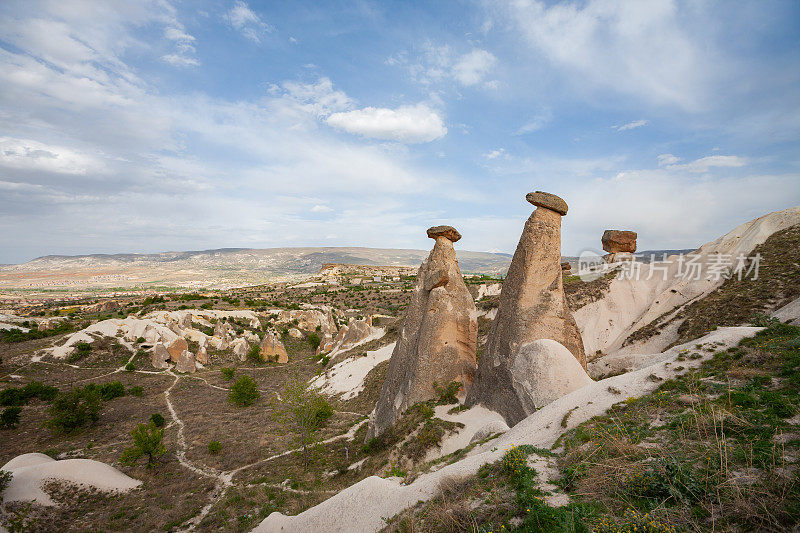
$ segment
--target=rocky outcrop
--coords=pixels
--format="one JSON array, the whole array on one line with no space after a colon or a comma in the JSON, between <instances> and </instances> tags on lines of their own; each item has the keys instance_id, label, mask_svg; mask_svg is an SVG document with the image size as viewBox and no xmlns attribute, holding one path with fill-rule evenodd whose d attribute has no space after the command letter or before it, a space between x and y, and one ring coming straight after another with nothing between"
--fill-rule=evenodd
<instances>
[{"instance_id":1,"label":"rocky outcrop","mask_svg":"<svg viewBox=\"0 0 800 533\"><path fill-rule=\"evenodd\" d=\"M154 347L151 354L151 363L154 368L159 369L164 369L169 368L169 362L171 358L170 354L165 346L161 343L157 343Z\"/></svg>"},{"instance_id":2,"label":"rocky outcrop","mask_svg":"<svg viewBox=\"0 0 800 533\"><path fill-rule=\"evenodd\" d=\"M173 362L177 362L179 358L184 351L188 350L188 344L186 340L182 338L177 338L171 343L167 346L167 350L170 356L170 358Z\"/></svg>"},{"instance_id":3,"label":"rocky outcrop","mask_svg":"<svg viewBox=\"0 0 800 533\"><path fill-rule=\"evenodd\" d=\"M603 257L609 263L613 262L633 260L633 254L636 250L636 240L638 236L636 232L624 230L605 230L602 236L601 241L603 250L610 253Z\"/></svg>"},{"instance_id":4,"label":"rocky outcrop","mask_svg":"<svg viewBox=\"0 0 800 533\"><path fill-rule=\"evenodd\" d=\"M207 350L205 346L200 346L197 351L195 358L197 362L203 365L208 365L208 354Z\"/></svg>"},{"instance_id":5,"label":"rocky outcrop","mask_svg":"<svg viewBox=\"0 0 800 533\"><path fill-rule=\"evenodd\" d=\"M192 353L187 350L184 350L177 360L175 367L175 371L182 373L194 373L196 370L195 357Z\"/></svg>"},{"instance_id":6,"label":"rocky outcrop","mask_svg":"<svg viewBox=\"0 0 800 533\"><path fill-rule=\"evenodd\" d=\"M240 361L245 361L250 347L247 341L243 338L239 338L231 343L231 348L234 355L238 357Z\"/></svg>"},{"instance_id":7,"label":"rocky outcrop","mask_svg":"<svg viewBox=\"0 0 800 533\"><path fill-rule=\"evenodd\" d=\"M428 229L428 236L436 241L433 249L418 271L417 282L397 343L391 357L379 400L370 418L367 439L378 436L393 424L406 409L419 402L436 398L435 383L442 387L452 382L461 382L462 394L472 385L476 367L477 315L473 300L463 280L453 245L461 236L451 226L439 226Z\"/></svg>"},{"instance_id":8,"label":"rocky outcrop","mask_svg":"<svg viewBox=\"0 0 800 533\"><path fill-rule=\"evenodd\" d=\"M274 331L268 331L265 335L260 345L260 353L263 360L280 363L288 363L288 355L282 342Z\"/></svg>"},{"instance_id":9,"label":"rocky outcrop","mask_svg":"<svg viewBox=\"0 0 800 533\"><path fill-rule=\"evenodd\" d=\"M280 312L277 323L292 323L296 321L297 328L304 331L317 331L318 326L321 333L332 333L336 332L336 327L331 308L328 307L321 309L284 310Z\"/></svg>"},{"instance_id":10,"label":"rocky outcrop","mask_svg":"<svg viewBox=\"0 0 800 533\"><path fill-rule=\"evenodd\" d=\"M537 191L526 196L527 200L538 207L527 221L501 290L500 304L480 360L474 384L467 398L468 405L481 404L502 414L511 427L534 411L536 402L525 396L530 390L514 385L521 380L535 383L537 376L522 363L528 359L520 353L523 346L540 339L551 339L566 347L581 368L587 368L582 339L567 303L563 288L561 260L561 217L567 213L567 205L562 199L554 195Z\"/></svg>"},{"instance_id":11,"label":"rocky outcrop","mask_svg":"<svg viewBox=\"0 0 800 533\"><path fill-rule=\"evenodd\" d=\"M292 329L289 329L288 333L290 337L298 339L303 337L302 333L299 329L295 328L290 328Z\"/></svg>"}]
</instances>

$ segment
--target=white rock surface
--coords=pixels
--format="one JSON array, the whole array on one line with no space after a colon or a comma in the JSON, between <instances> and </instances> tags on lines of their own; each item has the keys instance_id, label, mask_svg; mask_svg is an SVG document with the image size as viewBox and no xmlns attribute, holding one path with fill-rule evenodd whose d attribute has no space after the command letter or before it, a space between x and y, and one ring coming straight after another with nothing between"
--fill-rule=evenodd
<instances>
[{"instance_id":1,"label":"white rock surface","mask_svg":"<svg viewBox=\"0 0 800 533\"><path fill-rule=\"evenodd\" d=\"M3 494L3 503L14 502L34 502L46 506L57 505L41 488L44 482L49 480L62 481L87 486L107 492L125 492L141 485L140 481L133 479L105 463L87 459L69 459L57 461L46 455L38 453L30 453L15 457L3 466L2 470L12 472L13 478Z\"/></svg>"}]
</instances>

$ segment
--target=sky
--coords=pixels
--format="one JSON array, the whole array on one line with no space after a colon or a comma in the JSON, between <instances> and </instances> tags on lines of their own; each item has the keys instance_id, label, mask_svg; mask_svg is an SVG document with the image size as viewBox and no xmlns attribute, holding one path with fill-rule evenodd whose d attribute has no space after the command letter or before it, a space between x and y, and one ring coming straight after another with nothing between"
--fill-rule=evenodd
<instances>
[{"instance_id":1,"label":"sky","mask_svg":"<svg viewBox=\"0 0 800 533\"><path fill-rule=\"evenodd\" d=\"M433 225L452 224L464 235L456 248L512 253L532 208L524 194L538 189L562 196L570 207L562 222L564 256L599 247L603 229L637 230L639 249L694 248L762 214L800 204L800 3L792 1L639 0L370 2L202 0L5 0L0 3L0 263L20 263L47 254L140 253L232 247L351 246L430 249L424 230Z\"/></svg>"}]
</instances>

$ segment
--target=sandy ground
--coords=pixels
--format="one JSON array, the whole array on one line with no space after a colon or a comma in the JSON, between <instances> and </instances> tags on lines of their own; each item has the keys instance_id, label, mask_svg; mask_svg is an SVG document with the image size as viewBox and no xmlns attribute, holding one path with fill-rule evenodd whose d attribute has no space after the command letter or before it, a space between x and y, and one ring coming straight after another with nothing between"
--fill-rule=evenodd
<instances>
[{"instance_id":1,"label":"sandy ground","mask_svg":"<svg viewBox=\"0 0 800 533\"><path fill-rule=\"evenodd\" d=\"M366 356L357 355L349 357L335 365L324 373L312 380L311 384L330 396L342 395L342 399L347 400L354 398L363 391L367 374L380 363L390 359L396 343L391 343L376 350L367 352Z\"/></svg>"},{"instance_id":2,"label":"sandy ground","mask_svg":"<svg viewBox=\"0 0 800 533\"><path fill-rule=\"evenodd\" d=\"M28 453L16 457L4 465L1 469L13 473L13 478L3 493L3 502L35 502L45 506L56 505L53 501L41 488L43 483L50 480L61 481L92 487L106 492L127 491L139 486L141 482L129 477L118 470L102 462L86 459L69 459L57 461L46 455L38 453Z\"/></svg>"},{"instance_id":3,"label":"sandy ground","mask_svg":"<svg viewBox=\"0 0 800 533\"><path fill-rule=\"evenodd\" d=\"M466 458L422 476L405 487L396 479L384 479L372 476L348 488L322 503L295 516L286 516L279 513L270 514L254 531L258 532L297 531L343 532L348 531L379 531L385 524L385 520L419 501L426 501L436 496L440 482L447 478L460 478L474 475L481 465L498 460L511 446L528 444L549 449L562 433L591 418L603 413L614 404L629 397L637 397L653 391L661 380L671 378L687 369L696 367L712 355L710 351L700 351L701 358L682 361L680 365L672 364L682 351L693 349L697 344L711 345L720 350L737 344L742 338L754 335L760 328L744 327L720 328L701 338L658 354L652 354L650 365L636 371L599 381L577 390L551 403L525 419L498 438L473 450ZM565 427L560 423L569 412ZM683 370L677 371L679 365Z\"/></svg>"},{"instance_id":4,"label":"sandy ground","mask_svg":"<svg viewBox=\"0 0 800 533\"><path fill-rule=\"evenodd\" d=\"M451 405L436 406L433 415L442 420L462 423L465 427L460 429L456 432L450 434L443 439L440 447L429 450L424 460L430 461L454 452L469 445L475 433L483 428L498 422L505 425L505 421L501 415L482 406L476 406L470 409L452 414L447 412L455 406Z\"/></svg>"}]
</instances>

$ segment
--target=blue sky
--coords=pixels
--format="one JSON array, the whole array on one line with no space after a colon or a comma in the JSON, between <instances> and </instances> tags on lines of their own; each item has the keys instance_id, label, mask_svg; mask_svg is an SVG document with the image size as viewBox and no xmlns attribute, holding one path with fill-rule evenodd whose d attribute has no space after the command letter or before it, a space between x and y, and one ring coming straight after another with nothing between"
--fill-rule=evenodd
<instances>
[{"instance_id":1,"label":"blue sky","mask_svg":"<svg viewBox=\"0 0 800 533\"><path fill-rule=\"evenodd\" d=\"M711 240L750 218L800 204L800 4L796 2L629 1L516 2L278 2L143 0L139 1L13 0L0 3L0 263L22 262L41 255L207 249L220 247L351 246L430 248L424 229L434 224L453 224L463 233L462 249L512 252L530 207L524 193L539 189L561 195L571 207L563 222L563 253L598 247L604 228L638 230L640 248L688 248Z\"/></svg>"}]
</instances>

